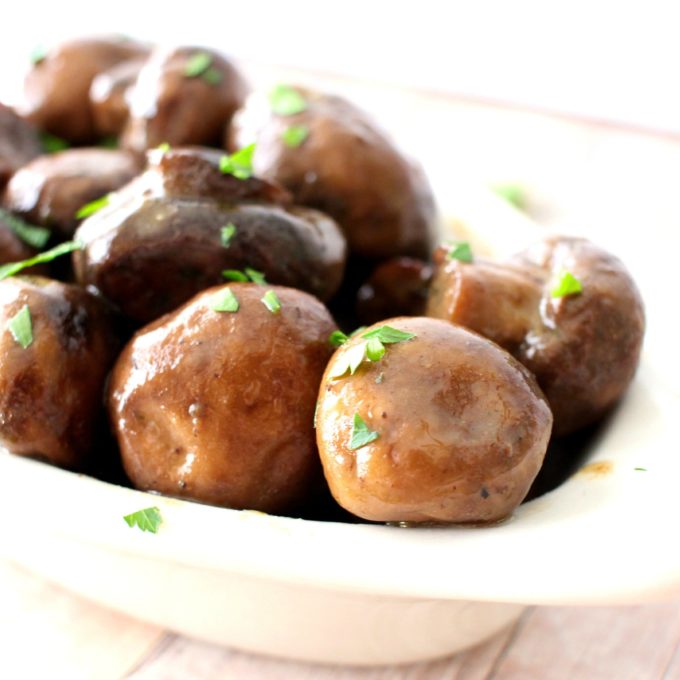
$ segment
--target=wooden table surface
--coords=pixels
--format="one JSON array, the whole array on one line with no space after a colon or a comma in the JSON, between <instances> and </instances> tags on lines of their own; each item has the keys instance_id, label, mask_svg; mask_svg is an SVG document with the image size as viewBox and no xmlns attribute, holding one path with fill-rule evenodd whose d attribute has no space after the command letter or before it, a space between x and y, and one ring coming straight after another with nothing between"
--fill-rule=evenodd
<instances>
[{"instance_id":1,"label":"wooden table surface","mask_svg":"<svg viewBox=\"0 0 680 680\"><path fill-rule=\"evenodd\" d=\"M10 680L59 679L210 680L214 679L419 680L446 678L462 680L669 680L680 677L680 602L621 608L576 608L550 607L529 609L517 624L482 645L449 659L403 667L368 669L314 666L259 657L194 641L94 605L38 579L17 566L0 562L0 635L2 652L0 677ZM680 229L680 204L676 198L680 173L680 140L667 136L505 107L378 87L370 83L347 83L337 79L331 87L357 95L383 118L425 164L448 161L482 184L519 183L527 190L529 212L539 220L565 231L582 231L584 224L616 226L622 233L645 236L651 224L658 235ZM272 75L265 67L250 66L256 80L266 80ZM316 77L284 72L288 76L314 83Z\"/></svg>"}]
</instances>

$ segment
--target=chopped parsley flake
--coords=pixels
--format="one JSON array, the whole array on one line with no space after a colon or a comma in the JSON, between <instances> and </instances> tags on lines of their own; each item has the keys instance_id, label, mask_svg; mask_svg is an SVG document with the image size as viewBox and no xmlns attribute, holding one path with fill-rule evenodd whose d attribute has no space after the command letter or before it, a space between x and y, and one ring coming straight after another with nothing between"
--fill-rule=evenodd
<instances>
[{"instance_id":1,"label":"chopped parsley flake","mask_svg":"<svg viewBox=\"0 0 680 680\"><path fill-rule=\"evenodd\" d=\"M23 270L38 264L48 263L60 256L83 248L83 244L77 241L71 241L60 244L53 248L28 259L17 262L5 264L0 266L0 281L12 276Z\"/></svg>"},{"instance_id":2,"label":"chopped parsley flake","mask_svg":"<svg viewBox=\"0 0 680 680\"><path fill-rule=\"evenodd\" d=\"M567 271L562 271L557 278L556 283L550 292L552 297L557 298L578 294L582 292L582 284L574 275Z\"/></svg>"},{"instance_id":3,"label":"chopped parsley flake","mask_svg":"<svg viewBox=\"0 0 680 680\"><path fill-rule=\"evenodd\" d=\"M32 247L38 249L44 247L50 237L51 233L49 229L32 225L26 222L20 218L5 210L0 207L0 221L4 222L19 238Z\"/></svg>"},{"instance_id":4,"label":"chopped parsley flake","mask_svg":"<svg viewBox=\"0 0 680 680\"><path fill-rule=\"evenodd\" d=\"M227 312L234 313L238 311L240 306L238 300L232 291L228 287L212 296L209 306L213 311L220 312Z\"/></svg>"},{"instance_id":5,"label":"chopped parsley flake","mask_svg":"<svg viewBox=\"0 0 680 680\"><path fill-rule=\"evenodd\" d=\"M221 241L221 245L226 248L230 245L231 241L235 235L237 230L236 226L231 222L226 225L222 227L220 233Z\"/></svg>"},{"instance_id":6,"label":"chopped parsley flake","mask_svg":"<svg viewBox=\"0 0 680 680\"><path fill-rule=\"evenodd\" d=\"M457 260L463 262L469 263L473 261L472 251L469 242L457 242L449 244L449 249L446 256L448 260Z\"/></svg>"},{"instance_id":7,"label":"chopped parsley flake","mask_svg":"<svg viewBox=\"0 0 680 680\"><path fill-rule=\"evenodd\" d=\"M109 205L111 195L107 194L84 205L75 214L76 219L84 219L96 213L105 207Z\"/></svg>"},{"instance_id":8,"label":"chopped parsley flake","mask_svg":"<svg viewBox=\"0 0 680 680\"><path fill-rule=\"evenodd\" d=\"M70 146L68 142L57 136L47 132L40 132L39 134L41 145L44 151L49 154L56 153L68 149Z\"/></svg>"},{"instance_id":9,"label":"chopped parsley flake","mask_svg":"<svg viewBox=\"0 0 680 680\"><path fill-rule=\"evenodd\" d=\"M124 521L131 527L137 526L143 532L157 533L159 527L162 522L162 518L158 507L151 507L137 511L123 517Z\"/></svg>"},{"instance_id":10,"label":"chopped parsley flake","mask_svg":"<svg viewBox=\"0 0 680 680\"><path fill-rule=\"evenodd\" d=\"M379 438L379 433L370 429L358 413L355 413L353 419L353 427L350 442L348 446L349 450L355 450L363 447Z\"/></svg>"},{"instance_id":11,"label":"chopped parsley flake","mask_svg":"<svg viewBox=\"0 0 680 680\"><path fill-rule=\"evenodd\" d=\"M184 70L184 75L188 78L195 78L204 74L212 65L213 58L208 52L202 51L191 54L187 59Z\"/></svg>"},{"instance_id":12,"label":"chopped parsley flake","mask_svg":"<svg viewBox=\"0 0 680 680\"><path fill-rule=\"evenodd\" d=\"M346 334L339 330L335 330L329 337L329 341L330 345L334 347L338 347L346 343L349 338Z\"/></svg>"},{"instance_id":13,"label":"chopped parsley flake","mask_svg":"<svg viewBox=\"0 0 680 680\"><path fill-rule=\"evenodd\" d=\"M277 295L273 290L270 290L265 293L261 299L262 302L265 306L271 313L276 314L280 312L281 308L281 303Z\"/></svg>"},{"instance_id":14,"label":"chopped parsley flake","mask_svg":"<svg viewBox=\"0 0 680 680\"><path fill-rule=\"evenodd\" d=\"M285 145L291 148L299 147L309 137L309 127L302 125L291 125L281 133L281 138Z\"/></svg>"},{"instance_id":15,"label":"chopped parsley flake","mask_svg":"<svg viewBox=\"0 0 680 680\"><path fill-rule=\"evenodd\" d=\"M15 341L24 349L30 346L33 342L32 321L30 311L28 305L24 305L21 310L10 319L8 323L8 327Z\"/></svg>"},{"instance_id":16,"label":"chopped parsley flake","mask_svg":"<svg viewBox=\"0 0 680 680\"><path fill-rule=\"evenodd\" d=\"M271 110L276 114L284 116L290 116L305 111L307 107L307 103L303 96L295 89L289 85L279 84L274 87L270 92L269 99Z\"/></svg>"},{"instance_id":17,"label":"chopped parsley flake","mask_svg":"<svg viewBox=\"0 0 680 680\"><path fill-rule=\"evenodd\" d=\"M249 179L253 175L252 162L253 155L256 147L255 142L241 149L230 155L225 155L221 157L219 165L220 171L224 174L229 174L241 180Z\"/></svg>"}]
</instances>

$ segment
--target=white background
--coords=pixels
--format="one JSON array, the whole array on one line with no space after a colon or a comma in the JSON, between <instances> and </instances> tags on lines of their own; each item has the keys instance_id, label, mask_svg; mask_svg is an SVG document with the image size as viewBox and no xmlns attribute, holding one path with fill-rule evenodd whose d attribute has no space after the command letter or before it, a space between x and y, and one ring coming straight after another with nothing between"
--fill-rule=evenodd
<instances>
[{"instance_id":1,"label":"white background","mask_svg":"<svg viewBox=\"0 0 680 680\"><path fill-rule=\"evenodd\" d=\"M642 0L596 1L479 0L467 2L344 0L340 2L297 0L267 2L259 0L178 3L122 0L118 2L81 1L5 3L0 50L0 94L11 99L17 70L33 46L69 35L97 32L120 32L157 41L209 44L239 58L346 74L459 94L616 121L662 131L680 133L680 3Z\"/></svg>"}]
</instances>

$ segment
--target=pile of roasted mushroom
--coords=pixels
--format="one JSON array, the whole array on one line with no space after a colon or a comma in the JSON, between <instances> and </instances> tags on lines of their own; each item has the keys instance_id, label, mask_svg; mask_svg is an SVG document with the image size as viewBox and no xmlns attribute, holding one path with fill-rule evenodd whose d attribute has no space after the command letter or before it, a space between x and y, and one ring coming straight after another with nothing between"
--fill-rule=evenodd
<instances>
[{"instance_id":1,"label":"pile of roasted mushroom","mask_svg":"<svg viewBox=\"0 0 680 680\"><path fill-rule=\"evenodd\" d=\"M343 98L284 84L253 95L235 66L215 51L202 48L153 49L130 40L90 39L67 42L37 55L26 78L23 107L0 109L0 443L11 452L76 470L108 470L121 460L126 477L137 488L232 508L299 514L326 495L355 516L381 522L492 522L507 516L524 499L543 462L550 437L568 435L602 418L619 400L636 372L644 329L643 306L635 284L619 260L586 240L553 236L501 263L477 259L467 243L451 241L437 246L438 228L433 196L422 169L407 159L367 114Z\"/></svg>"}]
</instances>

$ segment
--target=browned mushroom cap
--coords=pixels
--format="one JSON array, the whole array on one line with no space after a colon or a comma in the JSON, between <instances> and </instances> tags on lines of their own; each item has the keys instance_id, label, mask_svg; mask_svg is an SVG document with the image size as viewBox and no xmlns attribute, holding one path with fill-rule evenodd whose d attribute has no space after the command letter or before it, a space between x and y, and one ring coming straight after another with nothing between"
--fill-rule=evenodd
<instances>
[{"instance_id":1,"label":"browned mushroom cap","mask_svg":"<svg viewBox=\"0 0 680 680\"><path fill-rule=\"evenodd\" d=\"M139 73L146 62L146 57L124 61L97 75L92 82L89 93L95 128L98 134L102 136L118 136L124 128L129 116L129 108L127 99L128 93L135 83Z\"/></svg>"},{"instance_id":2,"label":"browned mushroom cap","mask_svg":"<svg viewBox=\"0 0 680 680\"><path fill-rule=\"evenodd\" d=\"M331 351L326 339L336 326L324 306L310 295L292 289L232 283L205 291L175 312L142 329L125 348L112 374L109 392L109 410L127 473L136 487L228 507L277 512L285 510L301 501L312 483L319 464L314 441L313 419L319 382ZM272 312L261 301L265 291L275 294L281 308ZM238 305L237 311L218 311L229 291Z\"/></svg>"},{"instance_id":3,"label":"browned mushroom cap","mask_svg":"<svg viewBox=\"0 0 680 680\"><path fill-rule=\"evenodd\" d=\"M0 264L20 261L28 258L34 255L36 251L23 241L10 226L2 211L0 211Z\"/></svg>"},{"instance_id":4,"label":"browned mushroom cap","mask_svg":"<svg viewBox=\"0 0 680 680\"><path fill-rule=\"evenodd\" d=\"M55 229L63 236L71 236L79 222L76 215L82 206L123 186L139 173L141 169L138 159L134 155L124 151L97 149L72 149L37 158L16 172L7 186L3 202L6 207L31 222Z\"/></svg>"},{"instance_id":5,"label":"browned mushroom cap","mask_svg":"<svg viewBox=\"0 0 680 680\"><path fill-rule=\"evenodd\" d=\"M225 127L230 121L233 114L243 103L247 90L245 82L233 64L215 52L204 48L184 47L170 50L157 49L140 72L136 82L128 96L130 117L122 139L123 145L136 151L142 151L166 142L172 145L219 145Z\"/></svg>"},{"instance_id":6,"label":"browned mushroom cap","mask_svg":"<svg viewBox=\"0 0 680 680\"><path fill-rule=\"evenodd\" d=\"M390 317L401 316L420 316L424 314L432 271L431 266L421 260L410 258L394 258L379 265L359 290L357 296L357 314L362 324L369 325Z\"/></svg>"},{"instance_id":7,"label":"browned mushroom cap","mask_svg":"<svg viewBox=\"0 0 680 680\"><path fill-rule=\"evenodd\" d=\"M6 279L0 282L0 444L15 454L41 458L60 466L75 468L81 467L92 448L101 413L104 380L115 357L117 346L112 329L112 319L102 301L77 287L38 277ZM20 314L24 315L23 329L28 333L21 336L17 318Z\"/></svg>"},{"instance_id":8,"label":"browned mushroom cap","mask_svg":"<svg viewBox=\"0 0 680 680\"><path fill-rule=\"evenodd\" d=\"M329 363L320 388L317 415L317 441L325 475L335 499L347 510L369 520L400 522L491 522L507 517L524 498L543 461L553 420L547 403L530 372L497 345L465 329L436 319L399 317L369 328L368 333L386 325L415 337L385 346L385 355L377 361L363 361L353 375L338 376L349 358L367 341L363 333L355 336L338 350Z\"/></svg>"},{"instance_id":9,"label":"browned mushroom cap","mask_svg":"<svg viewBox=\"0 0 680 680\"><path fill-rule=\"evenodd\" d=\"M438 267L431 287L427 314L464 325L488 337L507 349L534 373L549 402L555 418L555 434L566 434L598 420L618 401L632 380L638 365L644 329L644 309L637 287L622 262L583 238L552 237L521 253L506 263L473 262L467 263L446 259L444 250L437 253ZM580 283L582 291L557 297L555 288L566 271Z\"/></svg>"},{"instance_id":10,"label":"browned mushroom cap","mask_svg":"<svg viewBox=\"0 0 680 680\"><path fill-rule=\"evenodd\" d=\"M0 193L10 177L17 169L37 156L41 154L42 150L36 130L12 110L0 103Z\"/></svg>"},{"instance_id":11,"label":"browned mushroom cap","mask_svg":"<svg viewBox=\"0 0 680 680\"><path fill-rule=\"evenodd\" d=\"M253 141L257 143L254 161L255 174L278 181L292 192L297 203L320 209L334 218L344 231L351 252L370 258L384 258L403 254L428 259L434 244L436 214L432 192L421 168L405 158L388 137L368 115L343 98L323 94L300 88L289 88L301 98L303 110L291 115L278 115L256 95L250 99L246 108L235 117L233 125L234 146L242 146Z\"/></svg>"},{"instance_id":12,"label":"browned mushroom cap","mask_svg":"<svg viewBox=\"0 0 680 680\"><path fill-rule=\"evenodd\" d=\"M280 205L271 202L288 203L288 194L280 188L254 178L242 180L220 173L211 152L191 151L166 152L167 160L152 160L149 170L114 197L108 206L85 221L75 235L85 246L73 256L77 278L84 285L92 285L133 320L147 322L177 307L199 291L223 281L223 270L252 268L263 273L269 282L308 290L322 299L330 298L340 284L345 261L345 243L337 226L329 217L310 209Z\"/></svg>"},{"instance_id":13,"label":"browned mushroom cap","mask_svg":"<svg viewBox=\"0 0 680 680\"><path fill-rule=\"evenodd\" d=\"M91 38L67 41L49 50L45 57L36 64L27 75L24 86L25 106L24 112L37 126L74 143L85 143L93 141L96 137L93 117L89 101L89 90L95 76L120 62L147 54L148 48L135 42L124 39L97 39Z\"/></svg>"}]
</instances>

